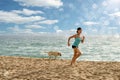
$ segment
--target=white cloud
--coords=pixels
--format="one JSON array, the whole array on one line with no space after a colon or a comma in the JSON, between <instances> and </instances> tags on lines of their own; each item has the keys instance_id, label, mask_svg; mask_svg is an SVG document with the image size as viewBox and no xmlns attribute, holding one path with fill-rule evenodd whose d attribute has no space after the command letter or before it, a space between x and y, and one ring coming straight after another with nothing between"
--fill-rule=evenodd
<instances>
[{"instance_id":1,"label":"white cloud","mask_svg":"<svg viewBox=\"0 0 120 80\"><path fill-rule=\"evenodd\" d=\"M76 30L74 29L72 29L68 31L72 32L76 32Z\"/></svg>"},{"instance_id":2,"label":"white cloud","mask_svg":"<svg viewBox=\"0 0 120 80\"><path fill-rule=\"evenodd\" d=\"M77 22L76 21L75 26L80 26L80 24L81 23Z\"/></svg>"},{"instance_id":3,"label":"white cloud","mask_svg":"<svg viewBox=\"0 0 120 80\"><path fill-rule=\"evenodd\" d=\"M26 25L25 28L32 29L38 29L43 28L45 27L41 27L43 26L32 24L34 25Z\"/></svg>"},{"instance_id":4,"label":"white cloud","mask_svg":"<svg viewBox=\"0 0 120 80\"><path fill-rule=\"evenodd\" d=\"M60 27L56 26L55 26L54 29L56 32L57 33L62 33L64 31L58 28Z\"/></svg>"},{"instance_id":5,"label":"white cloud","mask_svg":"<svg viewBox=\"0 0 120 80\"><path fill-rule=\"evenodd\" d=\"M120 0L107 0L103 1L102 5L109 8L110 10L111 8L114 9L120 7L119 3L120 5Z\"/></svg>"},{"instance_id":6,"label":"white cloud","mask_svg":"<svg viewBox=\"0 0 120 80\"><path fill-rule=\"evenodd\" d=\"M98 22L86 21L88 22L84 22L83 24L89 26L100 24Z\"/></svg>"},{"instance_id":7,"label":"white cloud","mask_svg":"<svg viewBox=\"0 0 120 80\"><path fill-rule=\"evenodd\" d=\"M46 20L38 22L34 23L36 24L49 24L49 25L53 24L58 23L58 20Z\"/></svg>"},{"instance_id":8,"label":"white cloud","mask_svg":"<svg viewBox=\"0 0 120 80\"><path fill-rule=\"evenodd\" d=\"M76 34L76 29L64 30L59 29L58 25L57 27L56 25L54 28L56 32L53 34L57 35L55 34L63 36L67 38L68 38L68 36Z\"/></svg>"},{"instance_id":9,"label":"white cloud","mask_svg":"<svg viewBox=\"0 0 120 80\"><path fill-rule=\"evenodd\" d=\"M113 5L117 5L116 6L120 4L120 0L107 0L109 4Z\"/></svg>"},{"instance_id":10,"label":"white cloud","mask_svg":"<svg viewBox=\"0 0 120 80\"><path fill-rule=\"evenodd\" d=\"M64 30L62 30L58 27L60 26L55 26L54 29L55 30L57 34L61 35L66 36L72 35L76 33L76 29Z\"/></svg>"},{"instance_id":11,"label":"white cloud","mask_svg":"<svg viewBox=\"0 0 120 80\"><path fill-rule=\"evenodd\" d=\"M25 6L31 6L44 7L53 7L58 8L63 5L63 2L60 0L13 0L20 3L20 5Z\"/></svg>"},{"instance_id":12,"label":"white cloud","mask_svg":"<svg viewBox=\"0 0 120 80\"><path fill-rule=\"evenodd\" d=\"M48 32L37 32L40 34L47 34L48 36Z\"/></svg>"},{"instance_id":13,"label":"white cloud","mask_svg":"<svg viewBox=\"0 0 120 80\"><path fill-rule=\"evenodd\" d=\"M0 14L1 18L0 16L0 22L9 23L21 24L26 23L37 21L39 21L45 19L45 18L40 16L36 16L24 17L17 14L13 12L1 11L0 10Z\"/></svg>"},{"instance_id":14,"label":"white cloud","mask_svg":"<svg viewBox=\"0 0 120 80\"><path fill-rule=\"evenodd\" d=\"M62 33L64 31L60 30L56 30L56 33Z\"/></svg>"},{"instance_id":15,"label":"white cloud","mask_svg":"<svg viewBox=\"0 0 120 80\"><path fill-rule=\"evenodd\" d=\"M107 6L108 5L107 1L103 1L102 4L103 6Z\"/></svg>"},{"instance_id":16,"label":"white cloud","mask_svg":"<svg viewBox=\"0 0 120 80\"><path fill-rule=\"evenodd\" d=\"M24 10L13 10L12 12L19 14L28 15L29 16L30 15L37 14L41 14L45 13L41 11L37 11L26 9L22 9Z\"/></svg>"},{"instance_id":17,"label":"white cloud","mask_svg":"<svg viewBox=\"0 0 120 80\"><path fill-rule=\"evenodd\" d=\"M69 29L71 30L67 30L63 31L66 32L65 35L67 32L68 35L72 35L76 33L76 29Z\"/></svg>"},{"instance_id":18,"label":"white cloud","mask_svg":"<svg viewBox=\"0 0 120 80\"><path fill-rule=\"evenodd\" d=\"M35 33L30 29L22 29L18 27L20 26L13 26L15 27L10 27L7 29L13 32L11 33L17 33L15 34L24 33L33 33L31 34Z\"/></svg>"},{"instance_id":19,"label":"white cloud","mask_svg":"<svg viewBox=\"0 0 120 80\"><path fill-rule=\"evenodd\" d=\"M97 4L94 3L92 6L93 9L96 9L98 7Z\"/></svg>"},{"instance_id":20,"label":"white cloud","mask_svg":"<svg viewBox=\"0 0 120 80\"><path fill-rule=\"evenodd\" d=\"M31 34L35 33L30 29L24 29L24 33L33 33Z\"/></svg>"},{"instance_id":21,"label":"white cloud","mask_svg":"<svg viewBox=\"0 0 120 80\"><path fill-rule=\"evenodd\" d=\"M120 17L120 12L114 12L116 13L109 14L109 16L116 17Z\"/></svg>"}]
</instances>

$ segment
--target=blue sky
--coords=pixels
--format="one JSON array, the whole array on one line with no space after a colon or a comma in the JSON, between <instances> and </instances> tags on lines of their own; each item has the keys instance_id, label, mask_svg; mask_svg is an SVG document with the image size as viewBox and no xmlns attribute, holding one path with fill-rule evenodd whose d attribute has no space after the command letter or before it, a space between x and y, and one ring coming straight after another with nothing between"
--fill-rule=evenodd
<instances>
[{"instance_id":1,"label":"blue sky","mask_svg":"<svg viewBox=\"0 0 120 80\"><path fill-rule=\"evenodd\" d=\"M35 34L54 33L60 34L63 33L67 33L69 34L75 32L77 27L82 27L84 34L89 35L93 35L100 34L109 35L113 34L118 35L120 34L120 0L0 0L0 34Z\"/></svg>"}]
</instances>

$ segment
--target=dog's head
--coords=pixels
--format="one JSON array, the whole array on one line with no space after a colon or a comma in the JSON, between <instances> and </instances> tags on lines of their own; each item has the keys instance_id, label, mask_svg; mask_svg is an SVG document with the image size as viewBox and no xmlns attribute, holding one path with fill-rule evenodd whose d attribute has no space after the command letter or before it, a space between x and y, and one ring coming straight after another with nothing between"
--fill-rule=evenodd
<instances>
[{"instance_id":1,"label":"dog's head","mask_svg":"<svg viewBox=\"0 0 120 80\"><path fill-rule=\"evenodd\" d=\"M57 53L59 54L57 55L62 56L60 52Z\"/></svg>"}]
</instances>

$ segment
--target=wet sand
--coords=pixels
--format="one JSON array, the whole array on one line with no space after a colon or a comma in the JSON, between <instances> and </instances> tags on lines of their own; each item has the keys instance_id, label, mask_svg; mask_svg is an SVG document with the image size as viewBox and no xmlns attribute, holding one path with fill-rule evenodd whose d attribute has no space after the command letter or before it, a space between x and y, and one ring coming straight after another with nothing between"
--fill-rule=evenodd
<instances>
[{"instance_id":1,"label":"wet sand","mask_svg":"<svg viewBox=\"0 0 120 80\"><path fill-rule=\"evenodd\" d=\"M50 61L49 59L35 58L16 57L14 57L0 56L0 80L120 80L120 62L108 62L84 61L78 61L76 65L77 66L70 66L70 60L52 60Z\"/></svg>"}]
</instances>

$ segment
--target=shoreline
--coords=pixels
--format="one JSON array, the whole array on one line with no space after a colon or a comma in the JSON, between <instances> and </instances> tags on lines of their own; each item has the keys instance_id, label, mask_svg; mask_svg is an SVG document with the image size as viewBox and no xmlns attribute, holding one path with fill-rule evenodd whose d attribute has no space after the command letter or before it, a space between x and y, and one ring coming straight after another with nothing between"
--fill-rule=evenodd
<instances>
[{"instance_id":1,"label":"shoreline","mask_svg":"<svg viewBox=\"0 0 120 80\"><path fill-rule=\"evenodd\" d=\"M71 60L61 59L54 60L50 60L46 58L37 58L25 57L7 56L0 56L0 80L27 80L25 79L34 80L32 79L37 80L120 80L120 62L102 61L77 61L77 66L69 66Z\"/></svg>"}]
</instances>

